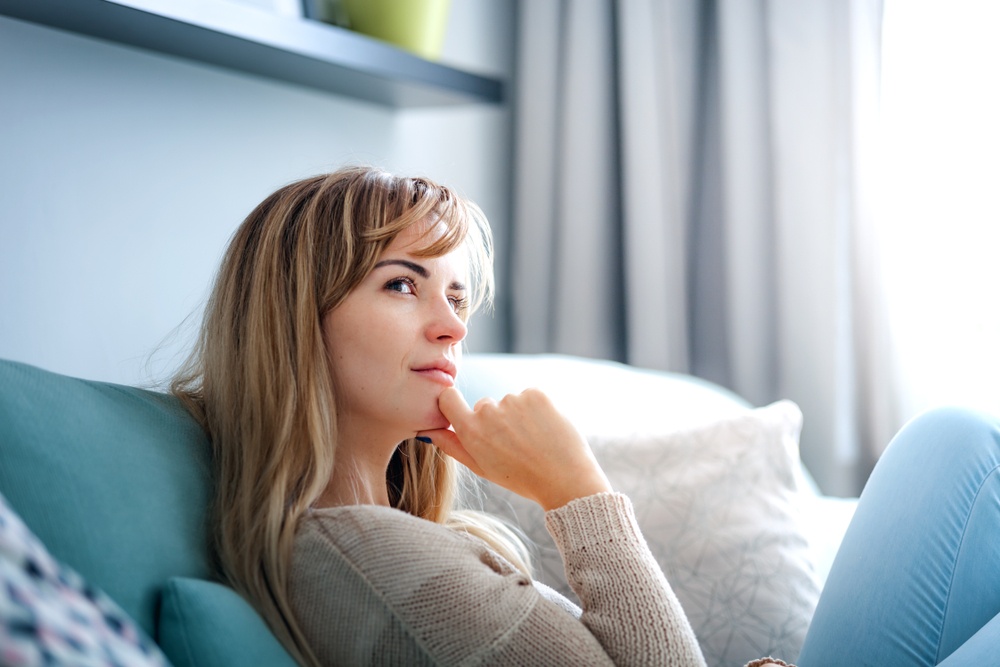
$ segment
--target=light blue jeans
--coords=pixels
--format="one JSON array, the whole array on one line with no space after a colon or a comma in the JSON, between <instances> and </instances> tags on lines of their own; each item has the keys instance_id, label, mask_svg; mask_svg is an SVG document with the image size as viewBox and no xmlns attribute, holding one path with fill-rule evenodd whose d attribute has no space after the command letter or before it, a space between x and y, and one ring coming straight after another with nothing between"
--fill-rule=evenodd
<instances>
[{"instance_id":1,"label":"light blue jeans","mask_svg":"<svg viewBox=\"0 0 1000 667\"><path fill-rule=\"evenodd\" d=\"M837 555L797 662L802 667L869 665L881 667L947 665L1000 665L1000 419L975 412L949 408L932 411L914 419L896 436L879 461L862 494L855 515Z\"/></svg>"}]
</instances>

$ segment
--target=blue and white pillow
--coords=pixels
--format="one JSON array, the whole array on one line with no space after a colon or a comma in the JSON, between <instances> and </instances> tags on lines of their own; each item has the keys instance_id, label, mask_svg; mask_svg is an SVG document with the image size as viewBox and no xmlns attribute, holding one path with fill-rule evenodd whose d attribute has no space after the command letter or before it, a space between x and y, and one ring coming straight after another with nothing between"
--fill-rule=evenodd
<instances>
[{"instance_id":1,"label":"blue and white pillow","mask_svg":"<svg viewBox=\"0 0 1000 667\"><path fill-rule=\"evenodd\" d=\"M55 664L68 666L109 667L115 666L168 667L169 663L156 646L124 611L104 593L87 584L80 575L56 560L0 495L0 667L30 667Z\"/></svg>"}]
</instances>

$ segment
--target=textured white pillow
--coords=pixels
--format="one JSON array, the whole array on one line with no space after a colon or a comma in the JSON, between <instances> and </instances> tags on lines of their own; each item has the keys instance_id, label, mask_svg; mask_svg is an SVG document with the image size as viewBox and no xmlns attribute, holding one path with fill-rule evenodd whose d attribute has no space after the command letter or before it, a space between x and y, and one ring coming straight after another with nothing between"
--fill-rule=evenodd
<instances>
[{"instance_id":1,"label":"textured white pillow","mask_svg":"<svg viewBox=\"0 0 1000 667\"><path fill-rule=\"evenodd\" d=\"M590 444L615 489L631 496L645 538L688 615L710 666L740 664L770 654L790 662L796 660L821 589L801 526L796 502L800 497L798 439L803 415L792 401L780 402L700 427L671 432L589 437ZM488 489L485 509L515 520L538 546L537 578L571 597L558 552L544 529L540 508L497 487Z\"/></svg>"}]
</instances>

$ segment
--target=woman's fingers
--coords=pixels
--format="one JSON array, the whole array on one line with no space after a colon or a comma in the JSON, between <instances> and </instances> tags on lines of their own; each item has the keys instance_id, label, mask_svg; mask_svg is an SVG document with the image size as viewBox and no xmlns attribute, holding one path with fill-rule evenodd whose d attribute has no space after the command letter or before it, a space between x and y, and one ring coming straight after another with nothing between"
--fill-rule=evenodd
<instances>
[{"instance_id":1,"label":"woman's fingers","mask_svg":"<svg viewBox=\"0 0 1000 667\"><path fill-rule=\"evenodd\" d=\"M454 387L447 387L440 395L438 399L438 407L442 414L452 425L457 427L457 423L464 423L474 412L468 405L460 391Z\"/></svg>"},{"instance_id":2,"label":"woman's fingers","mask_svg":"<svg viewBox=\"0 0 1000 667\"><path fill-rule=\"evenodd\" d=\"M475 460L464 447L455 432L448 429L435 429L437 430L422 431L417 434L418 436L429 440L446 454L457 460L478 475L483 476L484 472Z\"/></svg>"},{"instance_id":3,"label":"woman's fingers","mask_svg":"<svg viewBox=\"0 0 1000 667\"><path fill-rule=\"evenodd\" d=\"M428 438L443 451L457 460L478 475L483 476L484 472L474 457L465 447L455 431L448 429L439 429L417 433L418 435ZM445 389L439 397L438 402L439 408L442 414L456 429L466 424L473 415L473 411L468 405L460 391L453 387Z\"/></svg>"},{"instance_id":4,"label":"woman's fingers","mask_svg":"<svg viewBox=\"0 0 1000 667\"><path fill-rule=\"evenodd\" d=\"M546 509L558 506L574 498L609 489L607 481L592 455L586 441L566 418L558 412L544 393L530 389L516 395L508 395L502 400L482 399L471 409L457 389L449 388L439 396L439 409L452 425L454 433L427 434L445 451L478 474L519 494L537 501Z\"/></svg>"}]
</instances>

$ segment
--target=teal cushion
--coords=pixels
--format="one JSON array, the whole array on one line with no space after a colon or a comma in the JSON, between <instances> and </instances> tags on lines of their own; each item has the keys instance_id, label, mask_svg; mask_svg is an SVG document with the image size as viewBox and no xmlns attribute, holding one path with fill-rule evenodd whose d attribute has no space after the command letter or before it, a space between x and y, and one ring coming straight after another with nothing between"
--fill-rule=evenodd
<instances>
[{"instance_id":1,"label":"teal cushion","mask_svg":"<svg viewBox=\"0 0 1000 667\"><path fill-rule=\"evenodd\" d=\"M81 574L90 584L107 592L150 636L155 636L155 618L161 589L170 576L210 577L206 512L210 499L210 452L208 438L175 398L157 392L66 377L23 364L0 360L0 492L55 557Z\"/></svg>"},{"instance_id":2,"label":"teal cushion","mask_svg":"<svg viewBox=\"0 0 1000 667\"><path fill-rule=\"evenodd\" d=\"M159 644L175 667L229 667L236 665L278 667L297 667L295 662L271 633L265 623L247 601L229 587L209 581L179 577L170 579L164 591L159 624Z\"/></svg>"}]
</instances>

